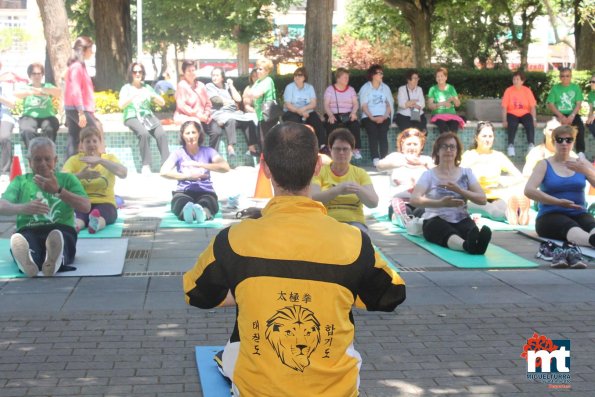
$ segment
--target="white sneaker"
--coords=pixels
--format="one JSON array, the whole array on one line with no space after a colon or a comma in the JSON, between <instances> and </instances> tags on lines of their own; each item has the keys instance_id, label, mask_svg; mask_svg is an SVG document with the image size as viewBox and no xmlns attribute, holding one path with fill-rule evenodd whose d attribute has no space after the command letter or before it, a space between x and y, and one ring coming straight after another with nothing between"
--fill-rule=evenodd
<instances>
[{"instance_id":1,"label":"white sneaker","mask_svg":"<svg viewBox=\"0 0 595 397\"><path fill-rule=\"evenodd\" d=\"M373 162L373 166L376 167L377 167L378 164L380 160L379 158L375 158L371 161Z\"/></svg>"},{"instance_id":2,"label":"white sneaker","mask_svg":"<svg viewBox=\"0 0 595 397\"><path fill-rule=\"evenodd\" d=\"M151 167L148 165L143 165L141 170L141 174L144 175L150 175L152 174Z\"/></svg>"},{"instance_id":3,"label":"white sneaker","mask_svg":"<svg viewBox=\"0 0 595 397\"><path fill-rule=\"evenodd\" d=\"M202 223L206 221L206 216L207 218L204 208L199 204L193 204L194 213L196 218L196 222L198 223Z\"/></svg>"},{"instance_id":4,"label":"white sneaker","mask_svg":"<svg viewBox=\"0 0 595 397\"><path fill-rule=\"evenodd\" d=\"M356 160L361 160L362 158L362 157L361 153L359 149L354 149L353 152L353 158Z\"/></svg>"},{"instance_id":5,"label":"white sneaker","mask_svg":"<svg viewBox=\"0 0 595 397\"><path fill-rule=\"evenodd\" d=\"M183 219L186 223L190 224L194 223L194 210L193 203L191 202L187 202L183 208L182 211Z\"/></svg>"},{"instance_id":6,"label":"white sneaker","mask_svg":"<svg viewBox=\"0 0 595 397\"><path fill-rule=\"evenodd\" d=\"M528 146L528 151L532 151L530 150L534 149L535 146L534 143L529 143Z\"/></svg>"},{"instance_id":7,"label":"white sneaker","mask_svg":"<svg viewBox=\"0 0 595 397\"><path fill-rule=\"evenodd\" d=\"M39 269L32 259L30 251L28 242L23 235L19 233L14 233L11 237L10 243L12 254L20 270L29 277L35 277L39 273Z\"/></svg>"},{"instance_id":8,"label":"white sneaker","mask_svg":"<svg viewBox=\"0 0 595 397\"><path fill-rule=\"evenodd\" d=\"M46 242L46 258L42 266L42 270L43 274L47 277L54 276L59 269L62 263L63 256L63 252L64 244L62 232L59 230L52 230L48 235Z\"/></svg>"},{"instance_id":9,"label":"white sneaker","mask_svg":"<svg viewBox=\"0 0 595 397\"><path fill-rule=\"evenodd\" d=\"M507 149L507 155L510 157L514 157L516 155L514 146L511 144L510 144Z\"/></svg>"}]
</instances>

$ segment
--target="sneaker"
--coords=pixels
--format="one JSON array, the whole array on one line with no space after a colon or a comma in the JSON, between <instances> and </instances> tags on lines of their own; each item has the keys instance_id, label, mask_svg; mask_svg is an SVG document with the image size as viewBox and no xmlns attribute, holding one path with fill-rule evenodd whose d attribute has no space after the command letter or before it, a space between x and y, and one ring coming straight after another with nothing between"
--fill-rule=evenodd
<instances>
[{"instance_id":1,"label":"sneaker","mask_svg":"<svg viewBox=\"0 0 595 397\"><path fill-rule=\"evenodd\" d=\"M30 277L35 277L39 272L39 268L32 259L28 241L27 241L23 235L19 233L16 233L11 236L10 243L11 251L17 265L20 270L25 274Z\"/></svg>"},{"instance_id":2,"label":"sneaker","mask_svg":"<svg viewBox=\"0 0 595 397\"><path fill-rule=\"evenodd\" d=\"M552 258L551 268L559 269L566 268L569 266L566 258L567 257L566 252L563 248L559 247L554 250Z\"/></svg>"},{"instance_id":3,"label":"sneaker","mask_svg":"<svg viewBox=\"0 0 595 397\"><path fill-rule=\"evenodd\" d=\"M410 219L409 215L407 213L407 208L406 204L403 199L397 198L393 198L391 201L391 206L392 210L391 221L393 224L402 228L406 228L407 224L409 223Z\"/></svg>"},{"instance_id":4,"label":"sneaker","mask_svg":"<svg viewBox=\"0 0 595 397\"><path fill-rule=\"evenodd\" d=\"M378 167L377 166L380 160L379 158L374 158L372 161L374 167Z\"/></svg>"},{"instance_id":5,"label":"sneaker","mask_svg":"<svg viewBox=\"0 0 595 397\"><path fill-rule=\"evenodd\" d=\"M98 209L96 208L90 212L89 217L88 230L90 234L95 234L99 227L99 219L101 215Z\"/></svg>"},{"instance_id":6,"label":"sneaker","mask_svg":"<svg viewBox=\"0 0 595 397\"><path fill-rule=\"evenodd\" d=\"M507 149L507 155L510 157L514 157L516 155L514 146L511 144L510 144Z\"/></svg>"},{"instance_id":7,"label":"sneaker","mask_svg":"<svg viewBox=\"0 0 595 397\"><path fill-rule=\"evenodd\" d=\"M197 224L198 223L202 223L206 221L206 214L204 208L199 204L193 204L193 208Z\"/></svg>"},{"instance_id":8,"label":"sneaker","mask_svg":"<svg viewBox=\"0 0 595 397\"><path fill-rule=\"evenodd\" d=\"M362 157L361 153L359 149L354 149L353 152L353 158L356 160L361 160L362 158Z\"/></svg>"},{"instance_id":9,"label":"sneaker","mask_svg":"<svg viewBox=\"0 0 595 397\"><path fill-rule=\"evenodd\" d=\"M193 203L191 202L187 202L183 208L182 211L182 217L185 223L192 224L194 221L194 210Z\"/></svg>"},{"instance_id":10,"label":"sneaker","mask_svg":"<svg viewBox=\"0 0 595 397\"><path fill-rule=\"evenodd\" d=\"M47 277L53 276L58 270L62 264L64 243L63 236L61 231L55 229L50 232L46 240L46 258L42 266L42 270L43 274Z\"/></svg>"},{"instance_id":11,"label":"sneaker","mask_svg":"<svg viewBox=\"0 0 595 397\"><path fill-rule=\"evenodd\" d=\"M549 240L541 242L541 243L537 253L535 254L536 258L542 259L547 261L551 261L553 260L554 252L556 248L560 248L558 245L553 242Z\"/></svg>"},{"instance_id":12,"label":"sneaker","mask_svg":"<svg viewBox=\"0 0 595 397\"><path fill-rule=\"evenodd\" d=\"M528 146L528 151L532 151L530 150L534 149L535 146L534 143L529 143Z\"/></svg>"},{"instance_id":13,"label":"sneaker","mask_svg":"<svg viewBox=\"0 0 595 397\"><path fill-rule=\"evenodd\" d=\"M141 174L144 175L150 175L152 174L151 167L148 165L143 165L141 170Z\"/></svg>"},{"instance_id":14,"label":"sneaker","mask_svg":"<svg viewBox=\"0 0 595 397\"><path fill-rule=\"evenodd\" d=\"M583 259L582 254L579 248L573 243L569 242L565 242L563 246L564 251L565 249L567 262L569 267L575 269L586 269L587 267L586 263L584 263L582 259Z\"/></svg>"}]
</instances>

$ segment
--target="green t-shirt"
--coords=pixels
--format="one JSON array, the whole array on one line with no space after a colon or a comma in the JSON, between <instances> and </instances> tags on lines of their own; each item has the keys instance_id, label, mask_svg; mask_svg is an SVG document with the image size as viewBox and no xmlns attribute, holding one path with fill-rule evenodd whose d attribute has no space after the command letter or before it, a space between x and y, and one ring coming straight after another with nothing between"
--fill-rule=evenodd
<instances>
[{"instance_id":1,"label":"green t-shirt","mask_svg":"<svg viewBox=\"0 0 595 397\"><path fill-rule=\"evenodd\" d=\"M2 196L2 199L14 204L23 204L39 198L45 201L50 208L49 214L40 215L29 215L23 214L17 215L16 227L18 231L26 227L32 227L45 225L58 224L74 227L74 209L59 198L50 193L41 190L37 184L33 180L34 174L29 173L24 175L18 176L11 182ZM58 183L58 185L72 193L82 196L87 197L86 193L78 179L72 174L57 172L55 173Z\"/></svg>"},{"instance_id":2,"label":"green t-shirt","mask_svg":"<svg viewBox=\"0 0 595 397\"><path fill-rule=\"evenodd\" d=\"M143 84L141 88L137 88L130 84L125 84L120 91L120 98L124 97L125 98L131 96L135 90L141 91L141 95L127 106L123 110L123 119L125 121L131 118L139 118L139 112L141 117L145 117L152 114L151 105L151 96L157 94L149 84Z\"/></svg>"},{"instance_id":3,"label":"green t-shirt","mask_svg":"<svg viewBox=\"0 0 595 397\"><path fill-rule=\"evenodd\" d=\"M592 107L590 108L595 110L595 91L590 91L587 98L588 104Z\"/></svg>"},{"instance_id":4,"label":"green t-shirt","mask_svg":"<svg viewBox=\"0 0 595 397\"><path fill-rule=\"evenodd\" d=\"M454 97L458 95L456 91L452 85L446 84L445 90L440 90L437 85L431 87L428 93L428 98L432 98L435 104L445 101L449 98ZM449 106L441 106L436 109L432 111L432 114L456 114L456 110L454 104L450 102Z\"/></svg>"},{"instance_id":5,"label":"green t-shirt","mask_svg":"<svg viewBox=\"0 0 595 397\"><path fill-rule=\"evenodd\" d=\"M276 100L276 92L273 79L269 76L256 81L251 89L251 90L255 91L259 91L264 90L264 94L258 98L254 100L254 105L255 111L257 115L258 120L261 121L264 119L262 111L262 107L263 103L269 101Z\"/></svg>"},{"instance_id":6,"label":"green t-shirt","mask_svg":"<svg viewBox=\"0 0 595 397\"><path fill-rule=\"evenodd\" d=\"M30 95L25 97L23 101L23 116L26 116L39 119L51 117L56 115L56 111L53 104L51 95ZM44 83L42 87L45 88L55 88L55 86L50 83Z\"/></svg>"},{"instance_id":7,"label":"green t-shirt","mask_svg":"<svg viewBox=\"0 0 595 397\"><path fill-rule=\"evenodd\" d=\"M579 86L574 83L572 83L567 86L563 86L560 84L555 84L552 88L547 97L546 103L553 103L560 113L566 116L570 115L574 110L576 106L576 103L583 100L583 94Z\"/></svg>"}]
</instances>

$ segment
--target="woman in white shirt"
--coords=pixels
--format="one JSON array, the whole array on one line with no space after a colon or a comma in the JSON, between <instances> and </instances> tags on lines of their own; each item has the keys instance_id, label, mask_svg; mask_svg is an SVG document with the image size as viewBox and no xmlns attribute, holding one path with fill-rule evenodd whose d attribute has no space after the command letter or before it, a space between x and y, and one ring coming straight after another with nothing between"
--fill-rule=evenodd
<instances>
[{"instance_id":1,"label":"woman in white shirt","mask_svg":"<svg viewBox=\"0 0 595 397\"><path fill-rule=\"evenodd\" d=\"M422 88L418 86L419 78L419 73L416 69L411 69L406 72L407 84L399 87L397 95L397 102L398 106L394 121L398 126L401 131L410 128L414 128L425 132L427 127L427 120L424 113L425 101Z\"/></svg>"}]
</instances>

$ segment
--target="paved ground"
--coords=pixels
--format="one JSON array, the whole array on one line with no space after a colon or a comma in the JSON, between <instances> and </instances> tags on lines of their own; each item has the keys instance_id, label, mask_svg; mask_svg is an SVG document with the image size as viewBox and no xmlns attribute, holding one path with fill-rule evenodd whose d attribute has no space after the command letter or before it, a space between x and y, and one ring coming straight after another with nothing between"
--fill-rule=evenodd
<instances>
[{"instance_id":1,"label":"paved ground","mask_svg":"<svg viewBox=\"0 0 595 397\"><path fill-rule=\"evenodd\" d=\"M117 187L128 203L125 231L129 244L123 277L0 280L0 396L202 396L192 349L197 345L223 345L233 326L234 311L229 309L201 310L185 307L181 285L181 273L191 267L199 253L217 231L210 229L159 229L152 211L167 202L172 185L155 177L132 176ZM389 234L370 219L372 241L391 259L405 269L401 273L408 286L408 300L394 313L355 312L357 332L356 347L363 355L361 396L554 396L558 395L595 396L595 270L550 270L545 261L535 270L478 271L458 270L394 234ZM572 390L557 390L526 379L527 365L520 355L526 340L535 332L556 339L571 339ZM222 197L238 192L247 197L253 185L254 170L241 169L215 180ZM495 232L494 241L512 252L532 260L538 244L513 232ZM7 238L14 231L14 221L4 217L0 223L0 237ZM377 188L381 193L387 182L379 175L374 177Z\"/></svg>"}]
</instances>

